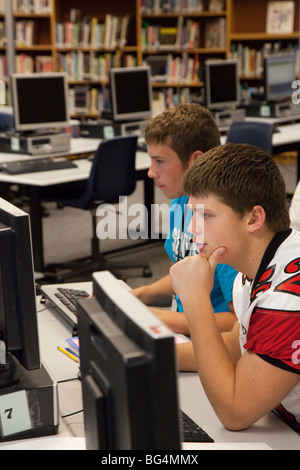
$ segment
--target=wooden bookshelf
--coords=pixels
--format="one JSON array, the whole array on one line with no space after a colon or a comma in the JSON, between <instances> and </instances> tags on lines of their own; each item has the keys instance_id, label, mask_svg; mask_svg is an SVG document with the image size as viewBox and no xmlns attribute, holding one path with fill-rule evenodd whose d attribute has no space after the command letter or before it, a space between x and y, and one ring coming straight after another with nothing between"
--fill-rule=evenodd
<instances>
[{"instance_id":1,"label":"wooden bookshelf","mask_svg":"<svg viewBox=\"0 0 300 470\"><path fill-rule=\"evenodd\" d=\"M261 65L255 65L255 56L258 56L258 63L262 61L264 54L283 52L294 52L299 55L298 49L300 29L299 26L299 2L295 0L294 17L292 31L282 32L267 33L267 13L269 0L228 0L228 7L230 10L230 18L228 31L229 51L235 51L235 57L238 50L241 55L245 54L244 61L246 63L241 66L241 81L257 81L262 79L261 71Z\"/></svg>"},{"instance_id":2,"label":"wooden bookshelf","mask_svg":"<svg viewBox=\"0 0 300 470\"><path fill-rule=\"evenodd\" d=\"M62 70L67 72L71 91L71 105L74 109L74 115L83 119L93 117L99 117L99 110L103 109L107 100L107 93L106 86L108 82L109 69L113 67L134 66L139 65L138 42L138 29L137 0L113 0L109 2L95 2L91 0L82 1L54 0L55 12L55 56L56 70ZM80 102L84 100L85 104L80 113ZM85 100L83 98L85 92L87 96Z\"/></svg>"},{"instance_id":3,"label":"wooden bookshelf","mask_svg":"<svg viewBox=\"0 0 300 470\"><path fill-rule=\"evenodd\" d=\"M253 62L253 53L258 54L260 61L265 43L271 50L286 50L297 45L299 40L299 2L295 1L294 25L292 32L279 34L266 34L266 24L268 0L182 0L178 1L142 0L111 0L107 2L96 2L92 0L49 0L49 7L45 12L36 7L40 0L13 0L13 18L16 34L15 55L17 71L63 70L68 73L70 87L73 93L82 87L93 95L94 101L96 94L105 94L109 67L139 65L158 62L164 57L169 67L163 80L153 80L153 89L155 94L166 93L169 97L173 94L184 94L185 99L193 99L202 92L203 82L201 75L201 67L206 59L230 58L233 50L245 55ZM241 82L259 83L262 77L258 67L254 73L249 67L241 72ZM0 41L0 73L3 79L6 69L5 44ZM108 31L108 22L115 33L114 40L102 37L99 32L102 24ZM219 12L211 9L212 1L221 4ZM86 111L80 118L93 116ZM150 37L156 38L153 44L148 43ZM4 17L3 12L0 11L0 24ZM209 25L213 28L209 34ZM172 43L172 30L174 34Z\"/></svg>"},{"instance_id":4,"label":"wooden bookshelf","mask_svg":"<svg viewBox=\"0 0 300 470\"><path fill-rule=\"evenodd\" d=\"M167 12L157 6L157 2L150 2L142 0L139 14L141 26L140 63L145 63L151 66L155 80L157 70L164 68L163 61L165 56L165 76L158 81L154 81L153 86L157 93L160 88L170 94L169 88L173 88L173 93L181 95L184 88L188 88L194 98L196 94L200 95L203 85L203 81L201 72L204 61L209 58L227 58L229 45L226 32L228 11L226 1L222 2L220 11L211 11L209 7L209 0L205 0L197 2L182 2L171 11ZM170 31L170 41L164 38L163 33ZM188 100L189 93L184 92Z\"/></svg>"},{"instance_id":5,"label":"wooden bookshelf","mask_svg":"<svg viewBox=\"0 0 300 470\"><path fill-rule=\"evenodd\" d=\"M13 18L15 34L15 71L20 73L33 72L41 72L52 71L55 69L54 60L55 49L53 33L53 28L55 19L52 0L44 1L37 1L33 2L21 0L13 0Z\"/></svg>"}]
</instances>

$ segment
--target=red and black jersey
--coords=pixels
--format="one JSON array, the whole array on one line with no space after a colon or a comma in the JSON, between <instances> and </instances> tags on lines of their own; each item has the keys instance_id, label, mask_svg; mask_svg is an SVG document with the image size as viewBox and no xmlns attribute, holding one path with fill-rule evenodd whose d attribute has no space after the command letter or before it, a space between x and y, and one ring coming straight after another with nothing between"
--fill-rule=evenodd
<instances>
[{"instance_id":1,"label":"red and black jersey","mask_svg":"<svg viewBox=\"0 0 300 470\"><path fill-rule=\"evenodd\" d=\"M242 353L249 350L275 366L300 374L300 232L291 230L277 234L270 243L265 253L255 279L251 280L239 273L234 284L233 295L234 308L240 325L240 342ZM282 403L283 408L293 414L297 422L300 423L300 382Z\"/></svg>"}]
</instances>

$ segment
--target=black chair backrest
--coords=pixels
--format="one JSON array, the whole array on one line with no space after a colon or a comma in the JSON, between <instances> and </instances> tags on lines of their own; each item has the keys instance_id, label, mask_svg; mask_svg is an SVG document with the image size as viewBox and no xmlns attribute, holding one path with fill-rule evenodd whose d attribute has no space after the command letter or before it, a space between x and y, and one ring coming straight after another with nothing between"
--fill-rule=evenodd
<instances>
[{"instance_id":1,"label":"black chair backrest","mask_svg":"<svg viewBox=\"0 0 300 470\"><path fill-rule=\"evenodd\" d=\"M112 201L116 199L120 196L124 196L132 194L135 188L136 184L135 157L137 142L137 136L122 136L102 141L99 145L94 157L92 166L85 192L85 196L87 202L96 201Z\"/></svg>"},{"instance_id":2,"label":"black chair backrest","mask_svg":"<svg viewBox=\"0 0 300 470\"><path fill-rule=\"evenodd\" d=\"M227 138L227 142L236 143L243 143L247 144L254 145L271 154L272 154L272 137L274 130L274 125L270 123L254 121L237 121L233 122L229 130Z\"/></svg>"},{"instance_id":3,"label":"black chair backrest","mask_svg":"<svg viewBox=\"0 0 300 470\"><path fill-rule=\"evenodd\" d=\"M9 112L9 110L4 109L2 112L0 107L0 132L5 132L10 130L13 129L14 125L14 117L12 112Z\"/></svg>"}]
</instances>

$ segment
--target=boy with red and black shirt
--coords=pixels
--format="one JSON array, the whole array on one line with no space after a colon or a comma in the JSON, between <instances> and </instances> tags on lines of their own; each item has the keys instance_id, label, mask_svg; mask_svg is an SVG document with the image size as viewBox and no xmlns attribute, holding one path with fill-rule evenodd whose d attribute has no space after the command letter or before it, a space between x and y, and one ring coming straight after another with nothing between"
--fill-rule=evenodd
<instances>
[{"instance_id":1,"label":"boy with red and black shirt","mask_svg":"<svg viewBox=\"0 0 300 470\"><path fill-rule=\"evenodd\" d=\"M239 144L226 144L206 153L188 170L184 178L183 186L193 208L193 216L190 228L201 255L177 263L170 272L174 289L181 298L192 336L192 344L177 345L180 368L197 368L202 384L215 411L224 426L233 430L242 429L251 425L272 409L277 409L297 431L300 421L300 232L291 230L285 197L285 186L277 166L270 156L256 147ZM217 263L227 263L239 271L233 290L233 301L238 322L230 333L221 334L211 313L211 305L206 292L211 288L214 270Z\"/></svg>"}]
</instances>

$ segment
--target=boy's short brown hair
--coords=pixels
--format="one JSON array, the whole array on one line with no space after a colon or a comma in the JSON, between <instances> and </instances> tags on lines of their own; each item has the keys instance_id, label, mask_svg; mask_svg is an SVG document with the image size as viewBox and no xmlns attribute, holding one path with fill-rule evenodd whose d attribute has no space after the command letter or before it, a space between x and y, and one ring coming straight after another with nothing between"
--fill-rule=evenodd
<instances>
[{"instance_id":1,"label":"boy's short brown hair","mask_svg":"<svg viewBox=\"0 0 300 470\"><path fill-rule=\"evenodd\" d=\"M219 197L226 204L242 217L246 212L251 211L256 204L263 207L266 213L266 222L270 230L277 232L285 231L291 226L286 201L286 195L285 184L277 165L272 157L258 147L245 144L227 144L215 148L200 157L196 161L187 171L184 176L183 183L185 194L196 197L205 196L211 193Z\"/></svg>"},{"instance_id":2,"label":"boy's short brown hair","mask_svg":"<svg viewBox=\"0 0 300 470\"><path fill-rule=\"evenodd\" d=\"M148 145L167 144L177 155L185 167L191 155L197 150L205 152L214 147L220 145L220 135L214 119L209 110L197 103L189 103L175 106L163 112L152 120L146 130L145 135L145 140Z\"/></svg>"}]
</instances>

